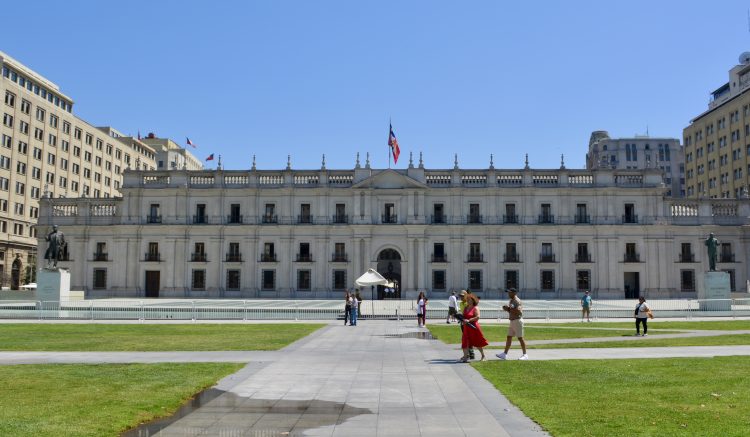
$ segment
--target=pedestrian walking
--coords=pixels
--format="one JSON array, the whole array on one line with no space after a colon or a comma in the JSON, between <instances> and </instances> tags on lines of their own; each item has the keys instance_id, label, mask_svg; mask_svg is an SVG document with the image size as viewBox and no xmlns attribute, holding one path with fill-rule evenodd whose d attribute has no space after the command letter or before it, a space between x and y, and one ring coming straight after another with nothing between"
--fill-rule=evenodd
<instances>
[{"instance_id":1,"label":"pedestrian walking","mask_svg":"<svg viewBox=\"0 0 750 437\"><path fill-rule=\"evenodd\" d=\"M582 316L582 323L585 316L588 322L591 322L590 317L590 312L592 305L592 299L588 290L586 290L583 297L581 298Z\"/></svg>"},{"instance_id":2,"label":"pedestrian walking","mask_svg":"<svg viewBox=\"0 0 750 437\"><path fill-rule=\"evenodd\" d=\"M357 324L358 312L358 302L354 293L351 293L349 298L350 302L350 326L356 326Z\"/></svg>"},{"instance_id":3,"label":"pedestrian walking","mask_svg":"<svg viewBox=\"0 0 750 437\"><path fill-rule=\"evenodd\" d=\"M417 299L417 319L419 327L424 327L425 321L426 306L427 300L424 292L420 292Z\"/></svg>"},{"instance_id":4,"label":"pedestrian walking","mask_svg":"<svg viewBox=\"0 0 750 437\"><path fill-rule=\"evenodd\" d=\"M514 287L505 290L508 294L510 299L507 305L503 305L503 310L509 313L509 327L506 339L505 351L495 355L502 360L506 359L511 346L513 337L517 337L522 348L522 354L519 360L527 360L528 358L524 337L523 306L521 301L517 296L517 291Z\"/></svg>"},{"instance_id":5,"label":"pedestrian walking","mask_svg":"<svg viewBox=\"0 0 750 437\"><path fill-rule=\"evenodd\" d=\"M484 336L479 323L480 315L480 311L478 305L478 300L476 296L470 295L466 298L467 304L463 312L463 319L461 323L464 327L462 334L462 345L463 355L460 361L464 363L468 362L470 358L469 353L470 348L476 347L480 352L481 356L480 361L485 360L485 355L482 349L489 344Z\"/></svg>"},{"instance_id":6,"label":"pedestrian walking","mask_svg":"<svg viewBox=\"0 0 750 437\"><path fill-rule=\"evenodd\" d=\"M463 319L463 313L467 305L467 298L470 294L470 292L466 290L461 290L459 293L458 311L455 317L459 321L459 325L461 329L463 335L464 328ZM469 349L469 359L474 359L475 357L474 350L471 346Z\"/></svg>"},{"instance_id":7,"label":"pedestrian walking","mask_svg":"<svg viewBox=\"0 0 750 437\"><path fill-rule=\"evenodd\" d=\"M457 304L457 299L455 295L455 291L452 291L449 297L448 302L448 316L445 323L450 324L450 320L452 319L456 322Z\"/></svg>"},{"instance_id":8,"label":"pedestrian walking","mask_svg":"<svg viewBox=\"0 0 750 437\"><path fill-rule=\"evenodd\" d=\"M350 294L348 290L346 290L345 293L345 313L344 311L345 316L344 325L346 326L347 322L351 319L349 319L351 314L351 298Z\"/></svg>"},{"instance_id":9,"label":"pedestrian walking","mask_svg":"<svg viewBox=\"0 0 750 437\"><path fill-rule=\"evenodd\" d=\"M649 306L646 302L645 296L639 297L639 302L636 306L634 314L635 318L636 326L636 336L640 336L640 325L643 324L643 336L648 336L647 331L648 329L647 324L648 318L653 318L653 314Z\"/></svg>"}]
</instances>

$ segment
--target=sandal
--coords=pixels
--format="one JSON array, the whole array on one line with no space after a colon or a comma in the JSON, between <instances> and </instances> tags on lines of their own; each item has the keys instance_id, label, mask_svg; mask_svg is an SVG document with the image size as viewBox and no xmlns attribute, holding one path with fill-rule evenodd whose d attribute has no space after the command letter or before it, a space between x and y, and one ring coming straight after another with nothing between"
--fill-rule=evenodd
<instances>
[{"instance_id":1,"label":"sandal","mask_svg":"<svg viewBox=\"0 0 750 437\"><path fill-rule=\"evenodd\" d=\"M459 359L459 362L464 363L468 363L469 361L469 359L465 357L463 357Z\"/></svg>"}]
</instances>

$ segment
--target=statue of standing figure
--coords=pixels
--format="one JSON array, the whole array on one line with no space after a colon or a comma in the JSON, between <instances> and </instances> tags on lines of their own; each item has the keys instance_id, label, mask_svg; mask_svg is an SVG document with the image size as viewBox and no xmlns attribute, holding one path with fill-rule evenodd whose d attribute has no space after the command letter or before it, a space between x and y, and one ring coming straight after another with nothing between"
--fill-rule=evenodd
<instances>
[{"instance_id":1,"label":"statue of standing figure","mask_svg":"<svg viewBox=\"0 0 750 437\"><path fill-rule=\"evenodd\" d=\"M48 244L45 254L46 266L47 269L53 269L57 268L57 263L61 258L66 244L64 234L58 230L58 226L53 224L53 230L45 237Z\"/></svg>"},{"instance_id":2,"label":"statue of standing figure","mask_svg":"<svg viewBox=\"0 0 750 437\"><path fill-rule=\"evenodd\" d=\"M708 238L705 241L705 245L707 248L709 267L709 271L716 271L717 251L718 247L720 244L719 240L715 238L713 233L710 233Z\"/></svg>"}]
</instances>

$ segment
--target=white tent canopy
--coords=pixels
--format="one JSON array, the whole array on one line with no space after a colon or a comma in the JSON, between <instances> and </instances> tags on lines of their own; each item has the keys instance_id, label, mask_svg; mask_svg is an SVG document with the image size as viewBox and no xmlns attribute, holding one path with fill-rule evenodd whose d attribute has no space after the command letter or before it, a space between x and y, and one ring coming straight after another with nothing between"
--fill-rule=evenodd
<instances>
[{"instance_id":1,"label":"white tent canopy","mask_svg":"<svg viewBox=\"0 0 750 437\"><path fill-rule=\"evenodd\" d=\"M383 285L387 287L394 287L394 284L390 282L375 270L370 267L367 272L355 280L355 284L359 286L366 286Z\"/></svg>"}]
</instances>

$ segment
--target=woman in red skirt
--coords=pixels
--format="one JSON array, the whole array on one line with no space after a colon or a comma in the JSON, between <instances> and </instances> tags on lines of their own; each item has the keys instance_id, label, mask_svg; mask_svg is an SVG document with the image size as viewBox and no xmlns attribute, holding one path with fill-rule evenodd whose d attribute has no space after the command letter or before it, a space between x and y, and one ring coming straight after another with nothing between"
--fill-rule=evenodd
<instances>
[{"instance_id":1,"label":"woman in red skirt","mask_svg":"<svg viewBox=\"0 0 750 437\"><path fill-rule=\"evenodd\" d=\"M485 360L485 355L482 349L489 344L483 334L479 324L480 312L478 306L478 300L476 296L470 294L466 296L466 306L463 312L463 319L461 323L464 325L462 337L462 341L463 357L459 360L464 363L469 361L469 349L473 347L478 349L481 354L481 361Z\"/></svg>"}]
</instances>

